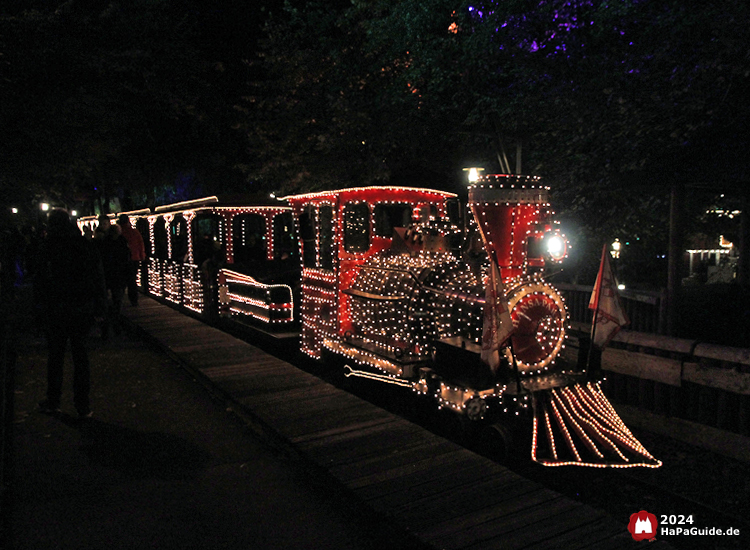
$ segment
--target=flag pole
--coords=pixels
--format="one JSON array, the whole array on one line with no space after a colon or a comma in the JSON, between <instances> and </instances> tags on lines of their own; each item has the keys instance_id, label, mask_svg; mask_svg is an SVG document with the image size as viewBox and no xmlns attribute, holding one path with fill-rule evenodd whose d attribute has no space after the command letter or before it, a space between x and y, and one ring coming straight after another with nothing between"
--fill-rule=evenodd
<instances>
[{"instance_id":1,"label":"flag pole","mask_svg":"<svg viewBox=\"0 0 750 550\"><path fill-rule=\"evenodd\" d=\"M512 342L512 332L506 340L507 346L510 350L511 354L512 363L516 381L516 388L519 396L521 394L522 388L520 374ZM491 260L497 268L497 273L502 281L502 275L494 248L491 253ZM502 300L506 301L505 291ZM505 288L503 284L503 290Z\"/></svg>"},{"instance_id":2,"label":"flag pole","mask_svg":"<svg viewBox=\"0 0 750 550\"><path fill-rule=\"evenodd\" d=\"M516 380L516 388L519 396L522 392L522 387L521 382L520 373L515 355L513 346L512 341L512 335L508 337L508 347L510 348L513 366L514 371Z\"/></svg>"},{"instance_id":3,"label":"flag pole","mask_svg":"<svg viewBox=\"0 0 750 550\"><path fill-rule=\"evenodd\" d=\"M586 364L586 372L587 378L590 378L591 370L591 360L593 355L593 351L597 325L600 301L602 292L602 285L604 262L606 252L606 242L602 249L602 255L600 261L600 266L595 284L596 295L596 299L593 318Z\"/></svg>"},{"instance_id":4,"label":"flag pole","mask_svg":"<svg viewBox=\"0 0 750 550\"><path fill-rule=\"evenodd\" d=\"M590 378L591 365L592 353L593 355L594 342L596 331L596 326L598 318L598 304L597 302L597 307L594 311L591 333L590 334L590 341L588 349L588 354L586 364L586 372L587 378Z\"/></svg>"}]
</instances>

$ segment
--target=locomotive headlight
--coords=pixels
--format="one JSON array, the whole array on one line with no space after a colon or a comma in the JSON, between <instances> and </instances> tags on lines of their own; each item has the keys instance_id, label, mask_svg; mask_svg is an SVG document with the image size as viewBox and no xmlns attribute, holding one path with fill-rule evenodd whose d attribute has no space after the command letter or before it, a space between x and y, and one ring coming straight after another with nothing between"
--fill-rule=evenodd
<instances>
[{"instance_id":1,"label":"locomotive headlight","mask_svg":"<svg viewBox=\"0 0 750 550\"><path fill-rule=\"evenodd\" d=\"M560 234L554 233L546 236L545 241L545 248L547 253L553 261L561 261L567 256L567 240Z\"/></svg>"}]
</instances>

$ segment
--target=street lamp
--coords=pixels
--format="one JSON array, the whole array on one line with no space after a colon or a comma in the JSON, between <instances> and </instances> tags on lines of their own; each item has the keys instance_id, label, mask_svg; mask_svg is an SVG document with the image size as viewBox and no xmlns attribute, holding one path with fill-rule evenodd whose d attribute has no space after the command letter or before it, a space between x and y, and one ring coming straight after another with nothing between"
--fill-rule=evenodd
<instances>
[{"instance_id":1,"label":"street lamp","mask_svg":"<svg viewBox=\"0 0 750 550\"><path fill-rule=\"evenodd\" d=\"M44 202L40 204L40 207L43 212L45 212L49 211L50 206L48 203Z\"/></svg>"},{"instance_id":2,"label":"street lamp","mask_svg":"<svg viewBox=\"0 0 750 550\"><path fill-rule=\"evenodd\" d=\"M12 214L18 214L18 208L14 207L12 207L11 210Z\"/></svg>"},{"instance_id":3,"label":"street lamp","mask_svg":"<svg viewBox=\"0 0 750 550\"><path fill-rule=\"evenodd\" d=\"M476 183L479 179L479 172L484 171L484 168L478 167L472 167L468 168L465 168L462 170L468 172L467 177L469 183Z\"/></svg>"},{"instance_id":4,"label":"street lamp","mask_svg":"<svg viewBox=\"0 0 750 550\"><path fill-rule=\"evenodd\" d=\"M621 244L619 240L620 239L615 239L611 246L612 249L611 252L612 257L616 259L620 257Z\"/></svg>"}]
</instances>

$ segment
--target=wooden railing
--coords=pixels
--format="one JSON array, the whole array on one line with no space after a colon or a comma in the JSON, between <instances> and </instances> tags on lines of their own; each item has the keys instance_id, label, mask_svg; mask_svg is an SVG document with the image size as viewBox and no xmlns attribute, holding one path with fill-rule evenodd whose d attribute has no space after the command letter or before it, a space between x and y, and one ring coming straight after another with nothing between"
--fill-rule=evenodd
<instances>
[{"instance_id":1,"label":"wooden railing","mask_svg":"<svg viewBox=\"0 0 750 550\"><path fill-rule=\"evenodd\" d=\"M622 330L614 338L601 355L601 369L606 376L605 391L614 402L634 406L657 414L684 419L743 435L750 435L750 349L702 343L696 340ZM578 362L588 351L588 325L574 322L568 348L568 360Z\"/></svg>"},{"instance_id":2,"label":"wooden railing","mask_svg":"<svg viewBox=\"0 0 750 550\"><path fill-rule=\"evenodd\" d=\"M640 332L659 334L664 334L666 326L665 303L664 291L637 291L625 289L618 291L624 308L630 320L629 329ZM593 290L593 286L588 286L565 283L553 283L556 288L560 290L566 302L571 322L592 323L592 310L588 309L589 301Z\"/></svg>"}]
</instances>

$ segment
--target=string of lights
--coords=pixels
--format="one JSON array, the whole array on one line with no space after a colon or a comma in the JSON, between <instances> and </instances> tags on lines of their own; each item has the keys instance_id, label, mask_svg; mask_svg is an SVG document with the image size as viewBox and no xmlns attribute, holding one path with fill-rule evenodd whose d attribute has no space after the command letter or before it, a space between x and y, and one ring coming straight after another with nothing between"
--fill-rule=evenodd
<instances>
[{"instance_id":1,"label":"string of lights","mask_svg":"<svg viewBox=\"0 0 750 550\"><path fill-rule=\"evenodd\" d=\"M233 315L247 316L271 324L287 324L294 321L294 312L293 291L289 285L277 284L264 284L247 275L226 269L222 269L219 278L219 298L223 308Z\"/></svg>"},{"instance_id":2,"label":"string of lights","mask_svg":"<svg viewBox=\"0 0 750 550\"><path fill-rule=\"evenodd\" d=\"M632 434L603 394L598 383L589 383L585 385L578 384L554 389L535 400L532 442L532 459L546 466L562 466L569 465L618 468L641 467L658 468L662 463L654 458ZM588 450L585 458L575 444L569 430L573 430ZM561 456L556 441L559 437L565 442L571 456L567 458ZM541 429L545 435L546 446L542 446L538 436ZM595 442L601 444L600 449Z\"/></svg>"},{"instance_id":3,"label":"string of lights","mask_svg":"<svg viewBox=\"0 0 750 550\"><path fill-rule=\"evenodd\" d=\"M285 327L300 318L300 351L318 360L339 357L330 364L346 364L346 376L404 387L432 400L438 409L450 410L472 421L510 420L532 429L532 459L547 466L573 465L601 467L660 466L623 424L597 384L583 382L583 374L565 371L555 362L566 346L568 311L561 294L541 276L547 265L564 260L569 248L549 203L549 191L536 176L480 175L469 189L469 220L454 216L459 202L454 194L428 189L388 186L308 193L283 198L290 207L219 206L212 198L165 207L147 217L151 252L147 265L149 290L198 314L207 312L209 292L218 291L218 310L226 317ZM301 270L298 287L263 283L240 266L279 260L280 235L297 234L296 246L284 249L297 257ZM485 330L485 309L508 308L494 332L499 358L491 367L480 352L493 336L493 330ZM211 244L227 265L213 282L198 265L203 257L198 244ZM490 283L500 290L494 294L486 292ZM298 309L293 293L299 292Z\"/></svg>"}]
</instances>

